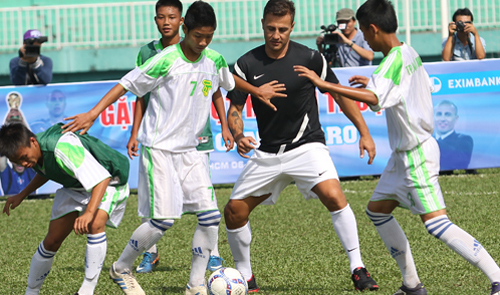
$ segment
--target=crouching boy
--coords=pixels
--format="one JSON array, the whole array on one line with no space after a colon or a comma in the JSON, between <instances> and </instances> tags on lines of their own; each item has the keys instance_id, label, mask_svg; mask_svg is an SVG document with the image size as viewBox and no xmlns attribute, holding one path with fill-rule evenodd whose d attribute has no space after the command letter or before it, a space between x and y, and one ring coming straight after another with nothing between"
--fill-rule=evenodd
<instances>
[{"instance_id":1,"label":"crouching boy","mask_svg":"<svg viewBox=\"0 0 500 295\"><path fill-rule=\"evenodd\" d=\"M129 164L127 158L92 136L75 134L71 132L61 134L61 124L57 124L43 132L36 135L22 124L5 124L0 129L0 155L5 156L12 162L34 170L38 173L21 192L7 199L3 212L10 216L10 210L15 208L31 193L51 179L63 186L55 193L48 233L40 244L31 261L26 295L38 294L43 283L51 268L54 256L67 236L73 231L77 234L87 234L87 243L85 257L85 277L82 285L76 294L83 295L93 294L105 258L107 245L105 230L105 225L117 228L123 216L129 192L128 182Z\"/></svg>"}]
</instances>

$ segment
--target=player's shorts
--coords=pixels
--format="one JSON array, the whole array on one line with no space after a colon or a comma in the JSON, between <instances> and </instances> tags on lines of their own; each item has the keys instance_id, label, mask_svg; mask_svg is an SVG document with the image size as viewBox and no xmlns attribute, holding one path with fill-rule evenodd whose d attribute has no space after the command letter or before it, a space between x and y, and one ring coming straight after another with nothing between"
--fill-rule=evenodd
<instances>
[{"instance_id":1,"label":"player's shorts","mask_svg":"<svg viewBox=\"0 0 500 295\"><path fill-rule=\"evenodd\" d=\"M440 154L438 145L434 138L431 137L418 146L409 151L397 152L393 152L386 167L383 172L370 201L393 200L398 201L402 207L409 208L413 214L426 214L446 208L440 186L438 182Z\"/></svg>"},{"instance_id":2,"label":"player's shorts","mask_svg":"<svg viewBox=\"0 0 500 295\"><path fill-rule=\"evenodd\" d=\"M172 153L167 151L146 147L142 147L139 166L138 199L138 215L143 218L164 219L172 219L179 218L186 213L194 213L217 209L217 202L209 173L209 168L206 154L201 154L195 150L182 153Z\"/></svg>"},{"instance_id":3,"label":"player's shorts","mask_svg":"<svg viewBox=\"0 0 500 295\"><path fill-rule=\"evenodd\" d=\"M65 215L75 211L84 212L91 197L91 192L87 192L83 190L78 190L67 188L61 188L56 191L52 208L51 216L51 220L57 219ZM118 186L119 187L108 186L104 195L98 208L104 211L108 214L108 219L106 225L115 228L119 225L124 215L127 199L129 195L129 187L127 183L126 185Z\"/></svg>"},{"instance_id":4,"label":"player's shorts","mask_svg":"<svg viewBox=\"0 0 500 295\"><path fill-rule=\"evenodd\" d=\"M265 200L262 204L275 204L278 198L280 193L291 181L295 181L297 187L306 200L318 197L311 189L318 184L329 179L338 179L338 175L335 167L331 159L328 148L324 144L318 143L308 143L286 152L276 154L256 150L245 166L233 188L231 199L243 199L250 196L257 197L271 193L271 196Z\"/></svg>"}]
</instances>

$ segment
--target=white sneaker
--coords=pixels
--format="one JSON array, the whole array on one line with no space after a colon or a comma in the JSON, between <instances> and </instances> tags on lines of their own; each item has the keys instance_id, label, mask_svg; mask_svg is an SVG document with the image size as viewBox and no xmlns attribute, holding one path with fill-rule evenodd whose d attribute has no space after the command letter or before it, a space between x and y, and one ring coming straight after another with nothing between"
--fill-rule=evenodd
<instances>
[{"instance_id":1,"label":"white sneaker","mask_svg":"<svg viewBox=\"0 0 500 295\"><path fill-rule=\"evenodd\" d=\"M130 270L127 270L121 273L120 273L115 270L115 266L116 262L115 261L110 269L109 274L110 278L120 287L125 294L130 295L145 295L145 293L133 275Z\"/></svg>"},{"instance_id":2,"label":"white sneaker","mask_svg":"<svg viewBox=\"0 0 500 295\"><path fill-rule=\"evenodd\" d=\"M207 290L205 286L206 285L203 285L195 287L190 287L188 283L186 286L185 295L207 295Z\"/></svg>"}]
</instances>

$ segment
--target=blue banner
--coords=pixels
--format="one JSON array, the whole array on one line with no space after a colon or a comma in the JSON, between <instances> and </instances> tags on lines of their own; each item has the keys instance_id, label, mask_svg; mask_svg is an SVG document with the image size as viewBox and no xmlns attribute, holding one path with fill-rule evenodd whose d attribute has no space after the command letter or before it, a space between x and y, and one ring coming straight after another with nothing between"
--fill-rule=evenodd
<instances>
[{"instance_id":1,"label":"blue banner","mask_svg":"<svg viewBox=\"0 0 500 295\"><path fill-rule=\"evenodd\" d=\"M500 144L500 134L496 129L500 124L498 113L500 106L500 58L480 61L450 62L429 63L423 64L429 74L434 87L433 99L435 107L435 133L441 148L442 170L500 167L500 155L496 152ZM4 118L3 122L21 120L36 133L41 132L53 124L59 122L65 117L88 111L115 85L117 81L57 84L44 86L0 87L0 97L5 97L5 104L0 103L0 113ZM373 165L367 165L368 155L361 159L359 148L359 134L353 124L348 120L330 95L316 91L321 121L331 156L341 177L381 174L391 154L388 142L385 115L383 110L376 113L370 111L367 105L358 103L376 145L377 154ZM126 145L129 139L133 116L135 96L128 92L99 116L89 133L126 155ZM238 155L235 149L226 153L221 134L220 122L213 106L210 114L214 136L214 152L210 153L212 180L214 184L234 183L247 160ZM32 177L30 173L0 158L0 172L2 184L2 194L14 194L25 186ZM348 78L354 75L370 76L376 66L351 68L335 68L334 71L343 85L348 85ZM245 134L253 136L259 142L257 126L249 98L243 112ZM138 179L138 158L131 159L130 188L136 188ZM38 194L52 193L60 186L54 183L48 183L37 191ZM229 106L229 102L226 98L226 110Z\"/></svg>"}]
</instances>

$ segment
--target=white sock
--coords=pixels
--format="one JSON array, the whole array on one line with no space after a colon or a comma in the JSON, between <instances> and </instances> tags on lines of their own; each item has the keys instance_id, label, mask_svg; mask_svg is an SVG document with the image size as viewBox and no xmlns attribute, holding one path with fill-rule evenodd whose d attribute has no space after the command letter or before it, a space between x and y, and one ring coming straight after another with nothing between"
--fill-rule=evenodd
<instances>
[{"instance_id":1,"label":"white sock","mask_svg":"<svg viewBox=\"0 0 500 295\"><path fill-rule=\"evenodd\" d=\"M211 256L216 256L220 257L220 255L218 247L218 234L216 237L214 248L211 253Z\"/></svg>"},{"instance_id":2,"label":"white sock","mask_svg":"<svg viewBox=\"0 0 500 295\"><path fill-rule=\"evenodd\" d=\"M492 282L500 282L500 269L491 256L477 240L465 231L451 222L445 214L426 221L425 226L429 233L442 241L450 248L461 256L473 265L479 268L488 278Z\"/></svg>"},{"instance_id":3,"label":"white sock","mask_svg":"<svg viewBox=\"0 0 500 295\"><path fill-rule=\"evenodd\" d=\"M341 242L350 262L350 266L351 274L357 267L364 267L361 257L358 234L357 225L355 217L353 211L348 203L347 206L337 211L330 212L334 229Z\"/></svg>"},{"instance_id":4,"label":"white sock","mask_svg":"<svg viewBox=\"0 0 500 295\"><path fill-rule=\"evenodd\" d=\"M393 214L375 213L367 209L366 212L367 214L374 224L381 238L385 244L391 255L396 261L400 269L403 279L403 284L410 288L416 287L420 282L412 255L409 243L405 234L398 223L392 215Z\"/></svg>"},{"instance_id":5,"label":"white sock","mask_svg":"<svg viewBox=\"0 0 500 295\"><path fill-rule=\"evenodd\" d=\"M250 246L252 238L252 235L249 221L247 224L240 228L236 229L226 229L228 241L232 254L233 258L235 262L235 266L242 274L247 281L251 279L253 274L251 266L250 255Z\"/></svg>"},{"instance_id":6,"label":"white sock","mask_svg":"<svg viewBox=\"0 0 500 295\"><path fill-rule=\"evenodd\" d=\"M222 216L218 210L214 210L197 214L198 220L198 224L195 230L192 242L192 258L190 276L188 284L193 287L203 285L205 280L205 274L211 252L212 252L216 243L218 234L218 227Z\"/></svg>"},{"instance_id":7,"label":"white sock","mask_svg":"<svg viewBox=\"0 0 500 295\"><path fill-rule=\"evenodd\" d=\"M31 261L29 274L28 277L28 284L25 295L38 294L43 283L45 279L49 273L53 262L54 256L56 252L45 250L42 240L37 250L33 256Z\"/></svg>"},{"instance_id":8,"label":"white sock","mask_svg":"<svg viewBox=\"0 0 500 295\"><path fill-rule=\"evenodd\" d=\"M150 248L145 251L146 252L156 254L158 254L157 247L155 243L154 245L150 247ZM150 221L152 219L148 218L141 218L141 223L145 223Z\"/></svg>"},{"instance_id":9,"label":"white sock","mask_svg":"<svg viewBox=\"0 0 500 295\"><path fill-rule=\"evenodd\" d=\"M78 292L79 295L92 295L97 284L104 260L105 260L107 246L106 233L102 232L97 234L87 234L87 242L85 258L85 277L83 282Z\"/></svg>"},{"instance_id":10,"label":"white sock","mask_svg":"<svg viewBox=\"0 0 500 295\"><path fill-rule=\"evenodd\" d=\"M168 228L169 229L173 224L175 220L156 220L152 219L151 221L140 225L133 233L128 243L115 265L116 271L121 272L132 269L133 264L136 258L147 249L158 242Z\"/></svg>"}]
</instances>

